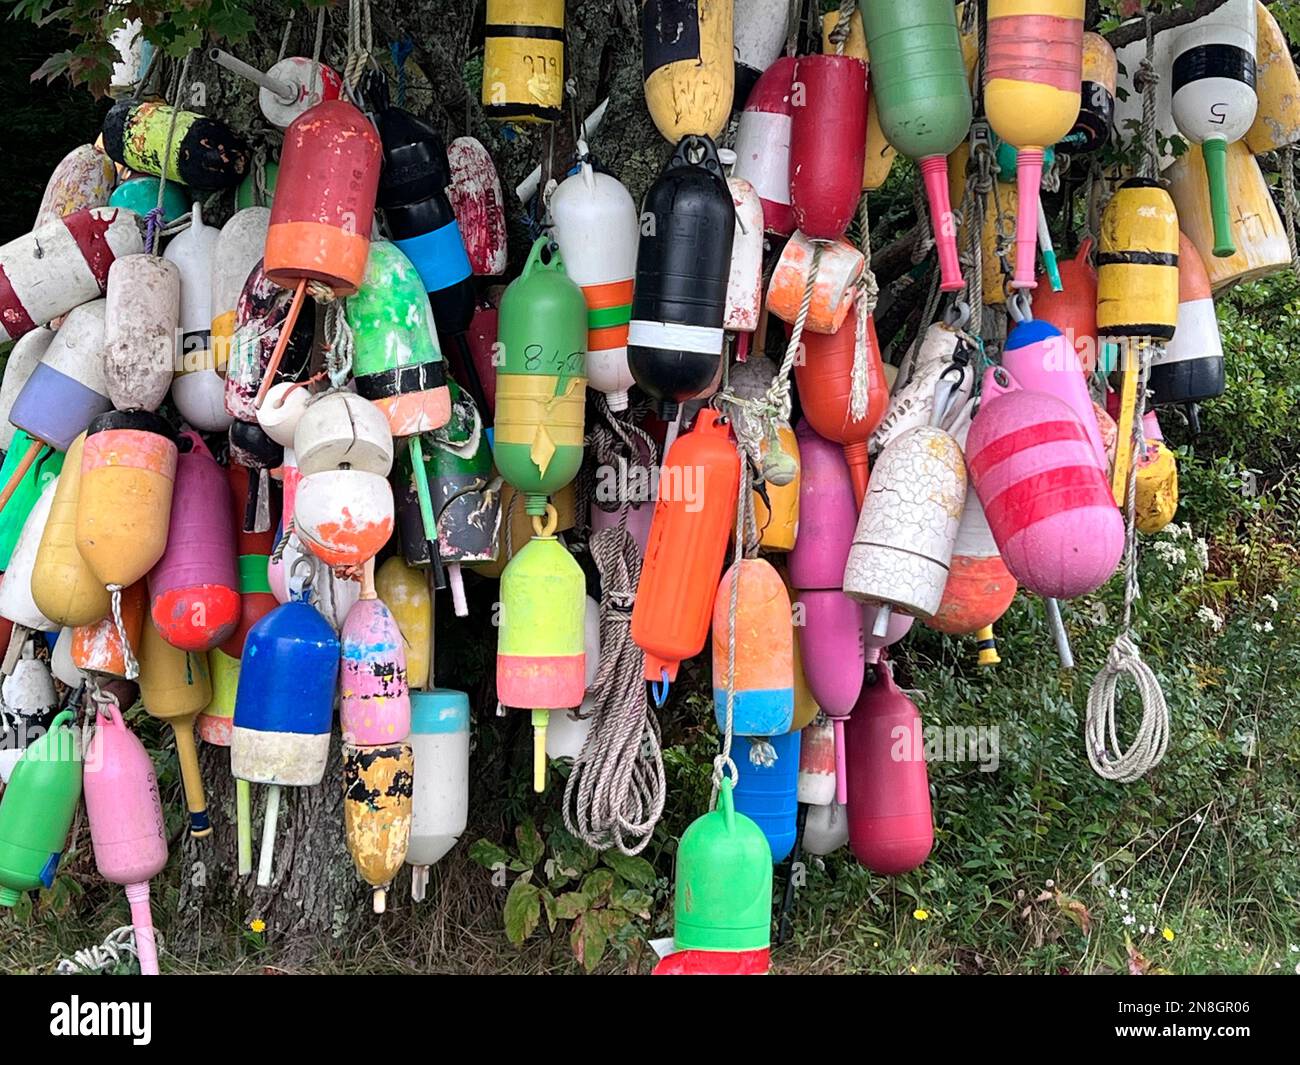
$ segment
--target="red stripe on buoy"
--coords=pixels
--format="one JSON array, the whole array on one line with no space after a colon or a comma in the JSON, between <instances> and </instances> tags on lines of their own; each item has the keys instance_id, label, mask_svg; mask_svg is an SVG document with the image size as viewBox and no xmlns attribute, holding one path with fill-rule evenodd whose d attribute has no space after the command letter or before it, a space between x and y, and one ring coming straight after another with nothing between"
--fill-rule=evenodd
<instances>
[{"instance_id":1,"label":"red stripe on buoy","mask_svg":"<svg viewBox=\"0 0 1300 1065\"><path fill-rule=\"evenodd\" d=\"M1064 441L1081 441L1092 447L1085 430L1078 419L1072 419L1031 424L1009 433L992 441L980 450L978 454L968 459L968 469L972 478L977 479L987 473L995 466L1022 450L1043 444Z\"/></svg>"},{"instance_id":2,"label":"red stripe on buoy","mask_svg":"<svg viewBox=\"0 0 1300 1065\"><path fill-rule=\"evenodd\" d=\"M115 254L107 239L108 230L117 217L117 210L111 216L94 214L89 208L72 213L61 220L74 240L85 262L95 279L102 295L106 288L109 269L115 258Z\"/></svg>"},{"instance_id":3,"label":"red stripe on buoy","mask_svg":"<svg viewBox=\"0 0 1300 1065\"><path fill-rule=\"evenodd\" d=\"M1069 93L1079 93L1082 56L1082 20L1049 15L1010 15L988 19L986 83L998 78L1047 85Z\"/></svg>"},{"instance_id":4,"label":"red stripe on buoy","mask_svg":"<svg viewBox=\"0 0 1300 1065\"><path fill-rule=\"evenodd\" d=\"M997 541L1001 544L1039 521L1064 512L1093 506L1115 508L1115 502L1103 475L1096 466L1066 466L1051 469L1016 482L985 506L986 517ZM1063 501L1059 498L1061 492L1068 493L1068 498Z\"/></svg>"},{"instance_id":5,"label":"red stripe on buoy","mask_svg":"<svg viewBox=\"0 0 1300 1065\"><path fill-rule=\"evenodd\" d=\"M14 289L1 263L0 266L0 321L9 339L15 339L36 328L36 324L31 318Z\"/></svg>"}]
</instances>

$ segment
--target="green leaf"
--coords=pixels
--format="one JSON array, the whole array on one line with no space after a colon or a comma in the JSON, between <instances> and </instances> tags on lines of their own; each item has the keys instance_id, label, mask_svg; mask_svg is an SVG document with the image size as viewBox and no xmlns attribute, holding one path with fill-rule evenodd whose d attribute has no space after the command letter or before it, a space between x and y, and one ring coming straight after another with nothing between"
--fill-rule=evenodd
<instances>
[{"instance_id":1,"label":"green leaf","mask_svg":"<svg viewBox=\"0 0 1300 1065\"><path fill-rule=\"evenodd\" d=\"M608 869L596 869L585 878L582 885L582 890L592 906L600 905L608 900L613 890L614 884L614 874Z\"/></svg>"},{"instance_id":2,"label":"green leaf","mask_svg":"<svg viewBox=\"0 0 1300 1065\"><path fill-rule=\"evenodd\" d=\"M647 920L650 918L653 898L650 894L636 889L628 889L613 900L613 905L621 910Z\"/></svg>"},{"instance_id":3,"label":"green leaf","mask_svg":"<svg viewBox=\"0 0 1300 1065\"><path fill-rule=\"evenodd\" d=\"M545 853L545 844L532 818L527 818L516 827L515 834L516 843L520 860L530 866L536 865L543 857Z\"/></svg>"},{"instance_id":4,"label":"green leaf","mask_svg":"<svg viewBox=\"0 0 1300 1065\"><path fill-rule=\"evenodd\" d=\"M614 848L602 854L602 860L630 884L640 887L652 887L656 880L655 868L648 861L638 856L628 856Z\"/></svg>"},{"instance_id":5,"label":"green leaf","mask_svg":"<svg viewBox=\"0 0 1300 1065\"><path fill-rule=\"evenodd\" d=\"M573 920L587 911L589 903L586 894L581 891L570 891L557 897L555 903L555 910L557 919L566 920Z\"/></svg>"},{"instance_id":6,"label":"green leaf","mask_svg":"<svg viewBox=\"0 0 1300 1065\"><path fill-rule=\"evenodd\" d=\"M544 888L539 888L539 894L543 910L547 919L548 929L553 932L555 929L557 921L557 912L556 897L548 890Z\"/></svg>"},{"instance_id":7,"label":"green leaf","mask_svg":"<svg viewBox=\"0 0 1300 1065\"><path fill-rule=\"evenodd\" d=\"M575 921L570 933L570 943L574 956L587 972L592 972L599 963L605 952L609 940L603 921L598 915L589 913L581 916Z\"/></svg>"},{"instance_id":8,"label":"green leaf","mask_svg":"<svg viewBox=\"0 0 1300 1065\"><path fill-rule=\"evenodd\" d=\"M519 947L537 927L541 913L541 904L538 887L520 878L512 884L504 908L504 920L507 937L514 946Z\"/></svg>"},{"instance_id":9,"label":"green leaf","mask_svg":"<svg viewBox=\"0 0 1300 1065\"><path fill-rule=\"evenodd\" d=\"M470 859L484 868L491 870L508 864L510 857L507 851L499 845L481 837L471 845L468 852Z\"/></svg>"},{"instance_id":10,"label":"green leaf","mask_svg":"<svg viewBox=\"0 0 1300 1065\"><path fill-rule=\"evenodd\" d=\"M555 859L557 873L568 879L577 879L592 869L599 859L599 855L586 844L562 827L557 827L549 833L548 846Z\"/></svg>"}]
</instances>

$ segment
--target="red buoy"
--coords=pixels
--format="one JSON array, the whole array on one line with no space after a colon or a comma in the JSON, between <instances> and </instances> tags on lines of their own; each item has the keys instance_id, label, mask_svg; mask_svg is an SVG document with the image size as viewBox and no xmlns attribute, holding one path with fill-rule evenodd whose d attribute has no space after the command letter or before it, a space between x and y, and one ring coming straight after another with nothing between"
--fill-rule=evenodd
<instances>
[{"instance_id":1,"label":"red buoy","mask_svg":"<svg viewBox=\"0 0 1300 1065\"><path fill-rule=\"evenodd\" d=\"M790 150L790 190L795 224L807 237L830 240L843 234L853 217L861 194L866 147L867 121L866 63L848 55L812 55L798 59L791 97L792 119Z\"/></svg>"}]
</instances>

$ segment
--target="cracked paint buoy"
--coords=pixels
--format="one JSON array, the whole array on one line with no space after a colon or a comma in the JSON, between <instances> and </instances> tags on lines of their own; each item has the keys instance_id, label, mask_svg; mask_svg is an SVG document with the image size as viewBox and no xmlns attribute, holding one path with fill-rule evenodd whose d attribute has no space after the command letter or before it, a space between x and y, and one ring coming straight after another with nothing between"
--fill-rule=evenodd
<instances>
[{"instance_id":1,"label":"cracked paint buoy","mask_svg":"<svg viewBox=\"0 0 1300 1065\"><path fill-rule=\"evenodd\" d=\"M877 636L885 636L892 609L925 619L933 616L941 601L966 494L966 467L960 447L946 430L924 425L898 437L880 456L872 473L845 568L843 587L846 594L859 601L881 606L872 628Z\"/></svg>"},{"instance_id":2,"label":"cracked paint buoy","mask_svg":"<svg viewBox=\"0 0 1300 1065\"><path fill-rule=\"evenodd\" d=\"M795 608L799 613L797 631L804 674L815 702L833 722L835 745L831 756L839 755L839 766L843 767L843 725L860 694L865 663L863 614L860 605L843 592L843 579L857 521L857 508L850 471L841 448L819 436L805 419L797 428L802 463L799 534L789 556L790 581L796 589Z\"/></svg>"},{"instance_id":3,"label":"cracked paint buoy","mask_svg":"<svg viewBox=\"0 0 1300 1065\"><path fill-rule=\"evenodd\" d=\"M748 354L751 336L758 328L762 301L762 266L764 243L762 206L754 187L747 181L732 175L727 182L737 219L734 235L724 314L724 328L737 334L738 350L743 356Z\"/></svg>"},{"instance_id":4,"label":"cracked paint buoy","mask_svg":"<svg viewBox=\"0 0 1300 1065\"><path fill-rule=\"evenodd\" d=\"M1080 111L1084 0L990 0L987 15L987 59L984 69L984 94L988 120L996 136L1017 148L1017 211L1015 268L1011 288L1035 288L1035 258L1038 242L1039 195L1044 150L1068 135Z\"/></svg>"},{"instance_id":5,"label":"cracked paint buoy","mask_svg":"<svg viewBox=\"0 0 1300 1065\"><path fill-rule=\"evenodd\" d=\"M450 851L466 828L468 815L470 736L469 701L466 693L449 689L412 692L412 725L410 738L415 764L412 803L412 826L406 859L412 868L412 900L418 902L425 898L430 868Z\"/></svg>"},{"instance_id":6,"label":"cracked paint buoy","mask_svg":"<svg viewBox=\"0 0 1300 1065\"><path fill-rule=\"evenodd\" d=\"M921 866L933 847L933 821L921 719L913 701L896 686L888 663L878 663L869 675L847 729L849 783L847 808L850 846L858 861L873 872L886 876L900 875Z\"/></svg>"},{"instance_id":7,"label":"cracked paint buoy","mask_svg":"<svg viewBox=\"0 0 1300 1065\"><path fill-rule=\"evenodd\" d=\"M690 432L679 436L667 451L632 616L631 631L634 642L645 651L645 680L660 683L675 680L681 662L700 653L707 638L716 589L735 519L741 466L728 421L711 408L703 408Z\"/></svg>"},{"instance_id":8,"label":"cracked paint buoy","mask_svg":"<svg viewBox=\"0 0 1300 1065\"><path fill-rule=\"evenodd\" d=\"M633 382L627 359L628 332L637 259L639 217L630 193L613 175L595 172L589 159L581 158L579 172L566 178L553 192L548 209L554 222L553 234L570 278L581 287L587 307L586 363L589 387L604 393L612 412L627 410L629 388ZM585 157L586 145L582 141L579 151Z\"/></svg>"},{"instance_id":9,"label":"cracked paint buoy","mask_svg":"<svg viewBox=\"0 0 1300 1065\"><path fill-rule=\"evenodd\" d=\"M343 745L344 822L347 846L359 876L373 887L373 912L385 912L387 889L406 859L411 835L414 758L411 744L402 742L380 746Z\"/></svg>"},{"instance_id":10,"label":"cracked paint buoy","mask_svg":"<svg viewBox=\"0 0 1300 1065\"><path fill-rule=\"evenodd\" d=\"M162 556L149 574L152 619L166 641L185 651L206 652L222 644L233 631L240 615L233 522L228 504L226 476L198 434L189 429L181 434L167 544Z\"/></svg>"},{"instance_id":11,"label":"cracked paint buoy","mask_svg":"<svg viewBox=\"0 0 1300 1065\"><path fill-rule=\"evenodd\" d=\"M309 787L321 783L327 765L341 646L330 623L310 603L297 598L267 613L249 630L240 664L231 738L231 772L240 781L269 785L257 878L259 886L270 885L281 786ZM241 873L252 872L250 804L241 802L237 810Z\"/></svg>"},{"instance_id":12,"label":"cracked paint buoy","mask_svg":"<svg viewBox=\"0 0 1300 1065\"><path fill-rule=\"evenodd\" d=\"M714 601L712 625L714 715L720 732L725 732L728 724L728 680L734 689L730 725L734 736L775 736L788 733L793 718L794 702L792 610L789 597L781 577L768 561L756 558L743 559L729 567L718 586ZM739 579L735 608L734 673L729 676L732 582Z\"/></svg>"},{"instance_id":13,"label":"cracked paint buoy","mask_svg":"<svg viewBox=\"0 0 1300 1065\"><path fill-rule=\"evenodd\" d=\"M62 626L75 626L89 624L103 618L110 610L110 595L77 550L75 534L77 502L79 491L82 450L85 437L83 433L74 440L67 453L63 471L60 475L31 572L30 585L33 600L44 615Z\"/></svg>"},{"instance_id":14,"label":"cracked paint buoy","mask_svg":"<svg viewBox=\"0 0 1300 1065\"><path fill-rule=\"evenodd\" d=\"M958 365L958 375L953 375L954 357L961 351L970 359L970 349L963 347L962 333L943 322L936 322L931 325L909 350L901 366L884 415L868 443L869 452L878 453L899 435L913 428L929 424L933 417L936 391L941 382L951 383L947 405L949 413L939 420L940 427L946 428L970 395L976 377L975 370Z\"/></svg>"},{"instance_id":15,"label":"cracked paint buoy","mask_svg":"<svg viewBox=\"0 0 1300 1065\"><path fill-rule=\"evenodd\" d=\"M749 94L739 119L735 147L737 159L732 175L749 181L760 198L766 232L789 237L795 227L790 201L789 174L790 159L791 97L796 60L792 57L780 57L765 70Z\"/></svg>"},{"instance_id":16,"label":"cracked paint buoy","mask_svg":"<svg viewBox=\"0 0 1300 1065\"><path fill-rule=\"evenodd\" d=\"M246 142L224 122L189 111L178 110L160 101L137 101L128 99L117 102L105 116L103 127L104 150L111 159L139 173L165 178L202 191L226 189L238 184L249 169L250 158Z\"/></svg>"},{"instance_id":17,"label":"cracked paint buoy","mask_svg":"<svg viewBox=\"0 0 1300 1065\"><path fill-rule=\"evenodd\" d=\"M547 518L533 517L534 536L509 562L501 576L501 600L496 669L497 694L502 706L531 710L534 735L533 783L535 792L544 791L547 765L545 746L549 710L567 710L581 705L585 691L585 576L571 554L554 535L558 519L555 508L548 506Z\"/></svg>"},{"instance_id":18,"label":"cracked paint buoy","mask_svg":"<svg viewBox=\"0 0 1300 1065\"><path fill-rule=\"evenodd\" d=\"M642 5L641 25L646 104L657 129L666 140L675 144L688 136L706 136L716 140L725 127L732 108L735 78L732 3L727 0L650 0Z\"/></svg>"},{"instance_id":19,"label":"cracked paint buoy","mask_svg":"<svg viewBox=\"0 0 1300 1065\"><path fill-rule=\"evenodd\" d=\"M708 388L719 370L724 336L723 324L736 216L714 142L705 136L685 136L642 202L642 226L628 337L629 367L638 386L657 402L661 418L672 423L680 405Z\"/></svg>"},{"instance_id":20,"label":"cracked paint buoy","mask_svg":"<svg viewBox=\"0 0 1300 1065\"><path fill-rule=\"evenodd\" d=\"M200 204L192 206L190 227L169 240L163 257L176 265L180 276L179 322L181 350L171 385L172 399L184 419L196 429L207 432L221 432L229 426L230 418L224 408L224 384L217 371L211 339L212 311L212 278L221 229L204 224Z\"/></svg>"},{"instance_id":21,"label":"cracked paint buoy","mask_svg":"<svg viewBox=\"0 0 1300 1065\"><path fill-rule=\"evenodd\" d=\"M206 655L183 651L167 642L151 619L145 618L142 628L139 664L139 683L141 699L147 714L168 723L173 730L189 816L189 833L194 839L210 835L211 830L194 735L195 718L211 703L212 690Z\"/></svg>"},{"instance_id":22,"label":"cracked paint buoy","mask_svg":"<svg viewBox=\"0 0 1300 1065\"><path fill-rule=\"evenodd\" d=\"M381 143L373 125L359 109L345 99L323 101L300 115L285 132L276 192L272 202L264 256L264 268L268 279L286 288L301 290L306 279L324 283L338 295L355 294L364 277L382 158Z\"/></svg>"},{"instance_id":23,"label":"cracked paint buoy","mask_svg":"<svg viewBox=\"0 0 1300 1065\"><path fill-rule=\"evenodd\" d=\"M1023 390L1005 368L991 367L984 378L980 411L972 421L966 446L970 476L1003 559L1009 571L1030 591L1046 597L1067 599L1096 590L1112 576L1123 552L1124 522L1111 491L1105 467L1098 458L1081 423L1067 404L1050 395Z\"/></svg>"},{"instance_id":24,"label":"cracked paint buoy","mask_svg":"<svg viewBox=\"0 0 1300 1065\"><path fill-rule=\"evenodd\" d=\"M48 732L29 746L17 763L0 800L0 907L14 907L24 892L52 886L81 794L83 768L74 713L68 709L56 715Z\"/></svg>"},{"instance_id":25,"label":"cracked paint buoy","mask_svg":"<svg viewBox=\"0 0 1300 1065\"><path fill-rule=\"evenodd\" d=\"M153 763L143 744L125 725L117 702L110 702L96 712L95 729L85 749L84 795L96 868L102 878L125 887L142 975L159 974L154 930L149 900L149 880L163 871L168 857L167 835Z\"/></svg>"},{"instance_id":26,"label":"cracked paint buoy","mask_svg":"<svg viewBox=\"0 0 1300 1065\"><path fill-rule=\"evenodd\" d=\"M110 267L117 258L143 252L142 221L134 214L117 208L85 208L51 222L0 247L0 274L7 282L0 287L0 343L15 339L105 294Z\"/></svg>"},{"instance_id":27,"label":"cracked paint buoy","mask_svg":"<svg viewBox=\"0 0 1300 1065\"><path fill-rule=\"evenodd\" d=\"M362 746L390 744L406 739L410 731L410 701L403 636L391 611L377 595L374 585L374 569L372 560L366 564L361 596L349 611L341 633L342 666L340 700L340 722L345 743Z\"/></svg>"},{"instance_id":28,"label":"cracked paint buoy","mask_svg":"<svg viewBox=\"0 0 1300 1065\"><path fill-rule=\"evenodd\" d=\"M586 383L587 308L581 289L568 276L563 259L544 236L535 241L520 276L509 285L501 301L500 322L501 363L497 368L496 405L493 453L498 470L523 496L527 514L539 516L546 512L547 498L573 480L582 461Z\"/></svg>"},{"instance_id":29,"label":"cracked paint buoy","mask_svg":"<svg viewBox=\"0 0 1300 1065\"><path fill-rule=\"evenodd\" d=\"M451 182L447 151L439 134L424 121L397 106L377 109L376 122L382 144L384 164L377 198L395 245L409 258L421 276L438 330L446 335L455 335L468 329L476 307L472 268L457 218L445 189Z\"/></svg>"},{"instance_id":30,"label":"cracked paint buoy","mask_svg":"<svg viewBox=\"0 0 1300 1065\"><path fill-rule=\"evenodd\" d=\"M81 209L105 206L117 182L116 171L112 161L101 150L90 144L83 144L71 150L57 165L47 181L33 227L37 229Z\"/></svg>"}]
</instances>

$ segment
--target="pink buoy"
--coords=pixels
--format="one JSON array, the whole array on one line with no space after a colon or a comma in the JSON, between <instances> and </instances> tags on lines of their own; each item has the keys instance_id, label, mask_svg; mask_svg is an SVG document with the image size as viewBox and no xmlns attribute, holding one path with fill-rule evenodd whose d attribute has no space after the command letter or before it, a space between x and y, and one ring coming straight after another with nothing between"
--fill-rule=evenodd
<instances>
[{"instance_id":1,"label":"pink buoy","mask_svg":"<svg viewBox=\"0 0 1300 1065\"><path fill-rule=\"evenodd\" d=\"M860 694L865 664L863 617L861 607L842 591L844 571L858 516L851 474L842 448L818 435L803 419L796 430L801 465L799 534L788 558L790 580L796 591L796 622L804 675L813 698L834 724L837 789L842 803L847 778L844 768L844 725Z\"/></svg>"},{"instance_id":2,"label":"pink buoy","mask_svg":"<svg viewBox=\"0 0 1300 1065\"><path fill-rule=\"evenodd\" d=\"M970 475L1007 570L1030 591L1049 598L1070 598L1095 591L1113 575L1124 548L1124 523L1113 497L1105 470L1080 419L1064 401L1044 393L1024 390L1004 367L990 367L984 378L981 409L972 422L966 451Z\"/></svg>"},{"instance_id":3,"label":"pink buoy","mask_svg":"<svg viewBox=\"0 0 1300 1065\"><path fill-rule=\"evenodd\" d=\"M186 651L202 653L220 645L235 629L241 610L233 517L228 501L227 477L197 433L188 430L181 433L166 549L148 576L152 618L167 643Z\"/></svg>"},{"instance_id":4,"label":"pink buoy","mask_svg":"<svg viewBox=\"0 0 1300 1065\"><path fill-rule=\"evenodd\" d=\"M391 610L374 594L371 562L368 566L362 596L349 611L342 630L342 673L340 715L344 743L361 746L377 746L399 742L409 736L411 719L410 700L403 638Z\"/></svg>"},{"instance_id":5,"label":"pink buoy","mask_svg":"<svg viewBox=\"0 0 1300 1065\"><path fill-rule=\"evenodd\" d=\"M98 872L107 880L124 886L130 907L136 947L143 975L159 974L155 937L149 902L149 880L163 870L168 856L167 835L152 761L142 742L127 729L116 702L108 701L97 712L96 727L85 751L83 786L93 850Z\"/></svg>"}]
</instances>

